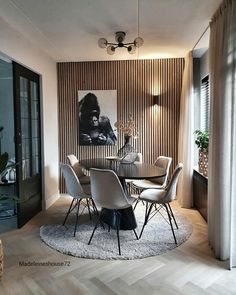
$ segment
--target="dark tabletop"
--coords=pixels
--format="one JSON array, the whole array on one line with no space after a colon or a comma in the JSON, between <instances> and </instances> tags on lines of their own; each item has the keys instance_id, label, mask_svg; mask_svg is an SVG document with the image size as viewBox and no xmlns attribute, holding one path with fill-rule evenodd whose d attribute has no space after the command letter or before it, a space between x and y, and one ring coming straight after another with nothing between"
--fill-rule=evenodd
<instances>
[{"instance_id":1,"label":"dark tabletop","mask_svg":"<svg viewBox=\"0 0 236 295\"><path fill-rule=\"evenodd\" d=\"M95 158L93 159L88 159L80 160L80 165L86 169L88 170L91 168L110 169L114 171L118 176L119 178L132 179L149 179L154 178L161 177L165 176L165 170L159 167L150 164L142 163L127 164L123 164L117 161L111 161L104 158Z\"/></svg>"}]
</instances>

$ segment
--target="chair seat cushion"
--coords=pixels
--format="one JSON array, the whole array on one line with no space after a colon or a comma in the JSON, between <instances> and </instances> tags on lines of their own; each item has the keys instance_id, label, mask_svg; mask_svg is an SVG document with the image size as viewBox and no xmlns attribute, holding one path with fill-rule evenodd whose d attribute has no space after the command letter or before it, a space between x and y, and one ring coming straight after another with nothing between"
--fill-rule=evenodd
<instances>
[{"instance_id":1,"label":"chair seat cushion","mask_svg":"<svg viewBox=\"0 0 236 295\"><path fill-rule=\"evenodd\" d=\"M166 191L162 189L161 190L155 189L146 189L141 193L139 199L145 201L155 203L165 203L161 201L164 199L164 198L166 194Z\"/></svg>"},{"instance_id":2,"label":"chair seat cushion","mask_svg":"<svg viewBox=\"0 0 236 295\"><path fill-rule=\"evenodd\" d=\"M163 185L159 184L156 183L151 181L152 180L148 180L144 179L145 180L137 180L133 181L133 185L140 189L147 189L152 188L159 189L163 189Z\"/></svg>"},{"instance_id":3,"label":"chair seat cushion","mask_svg":"<svg viewBox=\"0 0 236 295\"><path fill-rule=\"evenodd\" d=\"M82 185L83 190L86 196L84 197L88 198L91 197L91 188L90 184L84 184L86 185Z\"/></svg>"},{"instance_id":4,"label":"chair seat cushion","mask_svg":"<svg viewBox=\"0 0 236 295\"><path fill-rule=\"evenodd\" d=\"M86 184L90 184L90 176L85 176L85 175L81 177L79 177L80 184L82 185Z\"/></svg>"}]
</instances>

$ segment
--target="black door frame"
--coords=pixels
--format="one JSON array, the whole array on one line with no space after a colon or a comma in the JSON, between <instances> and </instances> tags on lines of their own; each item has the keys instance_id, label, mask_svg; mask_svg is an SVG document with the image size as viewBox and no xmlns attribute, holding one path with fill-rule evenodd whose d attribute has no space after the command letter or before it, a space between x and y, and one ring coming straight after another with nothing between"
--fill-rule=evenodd
<instances>
[{"instance_id":1,"label":"black door frame","mask_svg":"<svg viewBox=\"0 0 236 295\"><path fill-rule=\"evenodd\" d=\"M16 169L16 186L17 196L19 197L19 201L17 204L17 218L18 228L22 227L28 221L39 212L42 210L42 200L43 190L42 183L43 179L42 174L42 150L41 143L42 145L41 114L41 102L40 89L41 91L40 82L40 76L23 66L13 61L13 80L14 88L13 86L14 96L14 109L15 139L15 143ZM39 173L37 181L37 187L40 191L40 194L29 198L24 196L24 185L28 185L29 189L33 191L35 184L30 182L30 180L26 180L26 184L23 184L22 166L22 162L21 127L21 114L19 94L20 94L20 77L24 77L29 80L34 82L38 85L37 89L37 93L39 101L38 111L39 113L39 126L38 124L39 132ZM30 147L30 155L32 159L32 141ZM28 83L28 93L31 97L30 90L30 83ZM31 130L32 126L30 128L30 134L32 134Z\"/></svg>"}]
</instances>

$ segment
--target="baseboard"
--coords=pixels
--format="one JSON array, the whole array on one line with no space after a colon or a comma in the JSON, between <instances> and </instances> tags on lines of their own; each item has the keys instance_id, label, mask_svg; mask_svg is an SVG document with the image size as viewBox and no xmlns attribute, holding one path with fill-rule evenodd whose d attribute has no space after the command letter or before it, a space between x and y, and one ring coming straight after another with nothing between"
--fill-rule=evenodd
<instances>
[{"instance_id":1,"label":"baseboard","mask_svg":"<svg viewBox=\"0 0 236 295\"><path fill-rule=\"evenodd\" d=\"M44 203L44 208L42 209L46 210L56 202L60 197L60 193L59 192L53 195L47 199L46 199Z\"/></svg>"}]
</instances>

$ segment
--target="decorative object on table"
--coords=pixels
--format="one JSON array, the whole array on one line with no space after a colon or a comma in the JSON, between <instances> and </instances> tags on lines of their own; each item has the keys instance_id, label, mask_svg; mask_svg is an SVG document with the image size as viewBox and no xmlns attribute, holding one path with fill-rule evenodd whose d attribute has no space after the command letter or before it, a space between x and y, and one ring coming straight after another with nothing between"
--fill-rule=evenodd
<instances>
[{"instance_id":1,"label":"decorative object on table","mask_svg":"<svg viewBox=\"0 0 236 295\"><path fill-rule=\"evenodd\" d=\"M117 121L114 125L116 128L116 129L121 131L124 135L124 144L118 151L117 156L122 157L129 153L137 153L137 152L133 146L131 144L131 140L132 136L135 138L137 138L138 134L138 132L133 119L132 116L133 115L129 115L128 121L126 122Z\"/></svg>"},{"instance_id":2,"label":"decorative object on table","mask_svg":"<svg viewBox=\"0 0 236 295\"><path fill-rule=\"evenodd\" d=\"M136 152L130 152L128 153L122 158L120 162L123 164L130 164L134 163L137 159L138 157L138 153Z\"/></svg>"},{"instance_id":3,"label":"decorative object on table","mask_svg":"<svg viewBox=\"0 0 236 295\"><path fill-rule=\"evenodd\" d=\"M206 131L197 130L193 133L196 134L196 138L195 142L199 149L199 161L198 159L199 172L206 176L208 175L208 156L209 138L209 133Z\"/></svg>"},{"instance_id":4,"label":"decorative object on table","mask_svg":"<svg viewBox=\"0 0 236 295\"><path fill-rule=\"evenodd\" d=\"M178 223L179 228L176 234L178 245L175 244L171 232L170 226L159 213L154 218L150 220L143 234L142 239L138 240L136 238L129 230L120 230L120 240L122 243L122 255L119 255L117 250L116 231L111 229L110 233L101 226L98 227L96 231L96 235L100 239L94 238L90 246L87 245L92 231L94 227L94 223L90 221L88 215L84 214L84 222L80 225L80 229L77 233L75 239L73 236L74 224L70 224L65 228L59 224L43 225L40 229L40 237L50 247L62 253L78 257L94 259L111 260L130 260L159 255L162 254L179 246L187 240L191 234L192 228L190 221L184 217L178 209L172 208L173 212ZM135 211L135 216L138 226L138 234L142 227L145 214L145 206L139 203ZM58 207L60 214L66 210L64 207ZM161 213L166 214L165 210L161 209ZM110 238L112 234L115 238Z\"/></svg>"},{"instance_id":5,"label":"decorative object on table","mask_svg":"<svg viewBox=\"0 0 236 295\"><path fill-rule=\"evenodd\" d=\"M120 156L110 156L106 157L106 160L116 162L123 164L130 164L134 163L137 159L139 154L135 152L128 152L130 153L125 153L124 156L118 157Z\"/></svg>"},{"instance_id":6,"label":"decorative object on table","mask_svg":"<svg viewBox=\"0 0 236 295\"><path fill-rule=\"evenodd\" d=\"M109 156L105 157L106 160L111 161L119 161L122 159L120 157L116 156Z\"/></svg>"},{"instance_id":7,"label":"decorative object on table","mask_svg":"<svg viewBox=\"0 0 236 295\"><path fill-rule=\"evenodd\" d=\"M0 278L3 274L3 249L1 239L0 242Z\"/></svg>"},{"instance_id":8,"label":"decorative object on table","mask_svg":"<svg viewBox=\"0 0 236 295\"><path fill-rule=\"evenodd\" d=\"M116 120L117 112L117 90L84 90L82 91L78 91L79 115L78 113L79 125L79 145L115 145L117 140L116 135L112 127Z\"/></svg>"}]
</instances>

